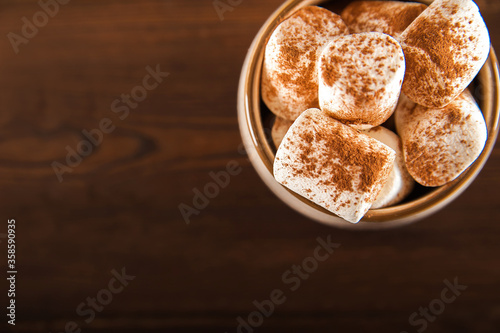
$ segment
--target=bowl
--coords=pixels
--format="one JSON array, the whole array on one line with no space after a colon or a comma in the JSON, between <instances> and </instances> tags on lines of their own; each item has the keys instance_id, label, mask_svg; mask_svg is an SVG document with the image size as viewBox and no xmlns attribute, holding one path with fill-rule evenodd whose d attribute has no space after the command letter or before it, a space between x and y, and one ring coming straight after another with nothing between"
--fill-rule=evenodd
<instances>
[{"instance_id":1,"label":"bowl","mask_svg":"<svg viewBox=\"0 0 500 333\"><path fill-rule=\"evenodd\" d=\"M485 118L488 130L488 137L483 151L476 161L454 181L437 188L417 188L407 200L400 204L385 208L369 210L359 223L352 224L297 194L278 183L273 176L274 151L269 134L269 124L270 112L262 102L260 94L261 73L266 42L278 24L301 8L311 5L319 5L339 13L349 1L339 5L338 1L288 0L271 15L258 32L250 47L243 65L238 90L238 120L242 139L251 163L263 181L276 196L293 209L314 221L341 228L358 229L381 229L402 226L423 219L443 208L462 193L475 179L486 162L493 149L498 133L500 103L499 98L500 88L498 60L492 47L489 57L470 87Z\"/></svg>"}]
</instances>

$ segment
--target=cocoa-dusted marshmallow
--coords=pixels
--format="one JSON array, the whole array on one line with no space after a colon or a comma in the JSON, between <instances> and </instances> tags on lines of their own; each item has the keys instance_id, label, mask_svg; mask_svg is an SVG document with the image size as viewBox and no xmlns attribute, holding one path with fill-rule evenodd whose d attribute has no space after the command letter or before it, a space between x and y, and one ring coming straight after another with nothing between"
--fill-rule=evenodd
<instances>
[{"instance_id":1,"label":"cocoa-dusted marshmallow","mask_svg":"<svg viewBox=\"0 0 500 333\"><path fill-rule=\"evenodd\" d=\"M373 209L384 208L399 203L410 194L414 187L415 182L407 170L405 164L401 141L398 135L386 128L379 126L362 132L365 133L371 137L387 145L396 152L396 157L392 171L387 181L371 207Z\"/></svg>"},{"instance_id":2,"label":"cocoa-dusted marshmallow","mask_svg":"<svg viewBox=\"0 0 500 333\"><path fill-rule=\"evenodd\" d=\"M395 116L397 128L402 140L406 166L412 177L421 185L433 187L443 185L455 179L473 163L482 152L487 138L487 127L481 111L467 90L443 108L428 108L403 99L398 106Z\"/></svg>"},{"instance_id":3,"label":"cocoa-dusted marshmallow","mask_svg":"<svg viewBox=\"0 0 500 333\"><path fill-rule=\"evenodd\" d=\"M273 124L271 132L272 139L276 149L278 149L282 141L288 130L291 126L293 123L293 121L284 119L279 117L276 117Z\"/></svg>"},{"instance_id":4,"label":"cocoa-dusted marshmallow","mask_svg":"<svg viewBox=\"0 0 500 333\"><path fill-rule=\"evenodd\" d=\"M274 163L274 175L277 181L286 187L352 223L357 223L369 209L389 177L395 158L395 153L392 149L378 141L330 117L318 109L310 109L302 113L289 129L277 152Z\"/></svg>"},{"instance_id":5,"label":"cocoa-dusted marshmallow","mask_svg":"<svg viewBox=\"0 0 500 333\"><path fill-rule=\"evenodd\" d=\"M401 93L396 109L394 113L394 117L393 117L397 133L401 136L401 132L404 126L410 121L413 110L417 105L416 103L411 100L403 93Z\"/></svg>"},{"instance_id":6,"label":"cocoa-dusted marshmallow","mask_svg":"<svg viewBox=\"0 0 500 333\"><path fill-rule=\"evenodd\" d=\"M342 18L347 25L351 33L372 32L380 32L388 34L397 39L404 30L428 7L425 4L412 2L392 1L354 1L347 6L341 14Z\"/></svg>"},{"instance_id":7,"label":"cocoa-dusted marshmallow","mask_svg":"<svg viewBox=\"0 0 500 333\"><path fill-rule=\"evenodd\" d=\"M324 48L319 61L319 101L321 109L336 119L359 129L367 129L381 124L388 119L395 109L398 100L405 71L405 62L402 48L396 40L387 34L375 32L370 32L336 37Z\"/></svg>"},{"instance_id":8,"label":"cocoa-dusted marshmallow","mask_svg":"<svg viewBox=\"0 0 500 333\"><path fill-rule=\"evenodd\" d=\"M303 8L281 23L273 32L266 46L262 73L261 88L262 98L269 109L278 116L285 119L294 120L305 110L312 107L318 107L318 91L317 60L323 46L327 44L332 37L349 33L348 28L339 16L325 9L313 5Z\"/></svg>"},{"instance_id":9,"label":"cocoa-dusted marshmallow","mask_svg":"<svg viewBox=\"0 0 500 333\"><path fill-rule=\"evenodd\" d=\"M443 107L455 99L470 83L477 74L487 59L490 49L490 40L488 31L477 6L472 0L436 0L402 33L400 40L405 53L407 68L402 90L408 98L417 103L429 107Z\"/></svg>"}]
</instances>

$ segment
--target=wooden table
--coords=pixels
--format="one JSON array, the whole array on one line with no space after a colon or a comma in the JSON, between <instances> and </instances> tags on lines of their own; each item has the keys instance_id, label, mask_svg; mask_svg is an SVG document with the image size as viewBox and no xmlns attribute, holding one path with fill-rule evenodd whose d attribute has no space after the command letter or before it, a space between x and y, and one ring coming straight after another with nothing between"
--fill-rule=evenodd
<instances>
[{"instance_id":1,"label":"wooden table","mask_svg":"<svg viewBox=\"0 0 500 333\"><path fill-rule=\"evenodd\" d=\"M236 92L242 62L255 33L282 0L245 0L224 13L221 21L211 0L74 0L51 10L56 14L45 21L38 3L32 0L3 0L0 5L0 190L1 233L6 233L8 219L15 218L17 229L16 327L7 324L2 312L2 331L23 332L168 332L237 332L239 316L259 327L240 328L240 332L415 332L426 324L428 332L500 332L500 215L498 191L500 184L500 145L495 149L482 173L467 191L446 208L424 221L399 229L380 232L348 232L313 223L288 208L267 189L239 149L241 141L236 119ZM181 203L192 205L194 191L211 182L210 172L223 171L230 160L242 169L187 225L178 208ZM500 50L500 3L495 0L480 0L480 6L490 30L493 45ZM318 237L341 245L315 266L311 259L318 244ZM278 303L270 315L260 320L254 300L259 304L272 296ZM442 303L442 292L448 301L454 296L445 291L456 277L458 284L468 286L449 304ZM40 27L37 32L24 28L29 38L19 39L23 25L23 16L32 22L34 14ZM423 320L417 312L410 324L411 314L431 305L439 315ZM288 270L304 263L311 273L301 278ZM84 130L89 131L98 145L86 146ZM85 158L74 156L66 162L68 151L80 149ZM106 305L91 311L88 297ZM124 273L130 277L121 284L114 276ZM139 102L125 101L132 92ZM6 238L1 241L2 254L6 252ZM17 55L9 38L18 43ZM2 294L9 288L4 279Z\"/></svg>"}]
</instances>

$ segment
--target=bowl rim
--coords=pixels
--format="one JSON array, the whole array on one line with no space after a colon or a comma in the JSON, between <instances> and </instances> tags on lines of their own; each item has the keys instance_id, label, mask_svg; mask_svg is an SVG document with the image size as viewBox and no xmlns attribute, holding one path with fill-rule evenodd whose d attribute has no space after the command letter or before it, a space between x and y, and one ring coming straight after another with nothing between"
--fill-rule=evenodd
<instances>
[{"instance_id":1,"label":"bowl rim","mask_svg":"<svg viewBox=\"0 0 500 333\"><path fill-rule=\"evenodd\" d=\"M246 151L253 166L263 181L275 195L294 210L311 219L325 224L342 228L361 230L366 229L380 229L401 226L420 220L438 211L455 199L471 184L484 166L492 151L498 135L499 129L500 99L500 85L498 61L492 46L489 57L477 77L480 82L484 82L484 98L481 109L484 116L484 110L491 110L485 118L488 129L488 137L483 151L473 164L456 179L448 184L438 187L421 197L409 202L385 208L369 210L360 222L352 224L279 184L274 178L272 168L272 162L274 154L264 132L260 111L260 78L265 46L268 37L279 23L299 9L309 5L316 5L328 2L327 0L288 0L277 9L265 22L255 37L249 49L243 65L239 82L237 103L239 128Z\"/></svg>"}]
</instances>

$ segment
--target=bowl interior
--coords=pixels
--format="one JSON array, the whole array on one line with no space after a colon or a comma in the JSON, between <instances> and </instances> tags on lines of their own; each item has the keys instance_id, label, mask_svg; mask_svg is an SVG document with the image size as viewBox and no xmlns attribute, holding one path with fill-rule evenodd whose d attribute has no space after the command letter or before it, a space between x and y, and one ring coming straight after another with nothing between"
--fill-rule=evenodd
<instances>
[{"instance_id":1,"label":"bowl interior","mask_svg":"<svg viewBox=\"0 0 500 333\"><path fill-rule=\"evenodd\" d=\"M498 134L499 110L499 82L498 63L494 50L491 49L489 57L479 74L469 87L484 115L488 130L488 137L484 150L478 159L458 178L454 181L438 188L426 188L418 185L406 201L400 204L386 208L370 210L358 224L352 224L284 187L275 181L272 172L275 150L270 137L270 132L273 116L262 101L260 95L260 84L265 45L272 32L280 22L301 8L310 5L319 5L338 13L351 1L314 1L288 0L268 19L255 38L248 52L241 75L238 97L238 117L243 140L251 161L256 170L265 183L278 197L292 208L316 221L345 228L368 229L392 227L406 224L425 217L439 210L463 192L474 179L484 165L492 150Z\"/></svg>"}]
</instances>

